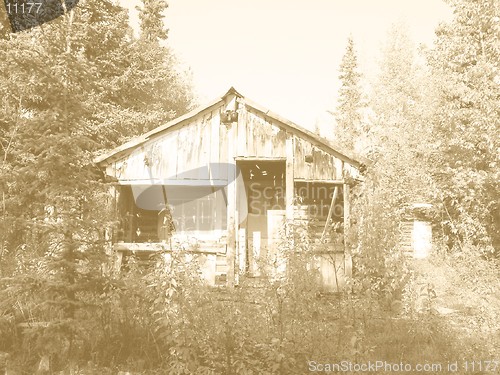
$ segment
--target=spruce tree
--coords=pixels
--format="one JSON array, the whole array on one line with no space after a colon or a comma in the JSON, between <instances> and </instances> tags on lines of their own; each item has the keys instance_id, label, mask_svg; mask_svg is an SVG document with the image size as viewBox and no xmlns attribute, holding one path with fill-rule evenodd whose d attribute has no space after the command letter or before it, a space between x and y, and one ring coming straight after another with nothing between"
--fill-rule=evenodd
<instances>
[{"instance_id":1,"label":"spruce tree","mask_svg":"<svg viewBox=\"0 0 500 375\"><path fill-rule=\"evenodd\" d=\"M94 152L105 138L114 136L112 128L95 119L117 105L103 98L112 94L113 87L102 87L108 77L120 75L120 55L126 45L126 37L130 34L124 9L107 2L89 0L62 17L34 29L11 35L9 39L2 41L2 82L5 86L5 101L12 110L4 112L4 122L15 142L15 147L3 155L10 163L2 193L7 196L5 209L13 220L7 245L17 261L10 287L18 285L20 295L25 297L34 320L43 321L43 326L34 325L29 334L39 337L38 355L49 357L55 367L64 365L67 360L78 357L82 349L79 345L82 326L88 327L93 296L102 293L106 279L101 267L106 261L102 228L108 225L106 213L101 209L105 196L92 161Z\"/></svg>"},{"instance_id":2,"label":"spruce tree","mask_svg":"<svg viewBox=\"0 0 500 375\"><path fill-rule=\"evenodd\" d=\"M187 100L175 102L179 107L171 108L173 102L165 100L168 90L178 83L168 81L174 66L159 62L154 70L158 50L134 39L128 23L127 12L112 1L82 0L71 12L44 25L0 39L0 89L2 104L0 115L1 202L2 248L1 256L9 254L9 268L1 264L3 276L13 276L2 281L11 294L15 288L32 313L32 319L45 322L43 327L34 327L32 334L39 336L38 354L52 358L55 367L62 366L70 359L83 358L81 342L92 328L95 303L110 281L102 266L107 262L104 229L113 224L107 191L101 180L102 175L93 162L97 152L114 146L144 129L144 123L158 126L160 121L187 110ZM188 98L189 88L185 85L177 90ZM154 79L164 74L166 78L159 85ZM148 72L142 71L144 62L150 67ZM161 108L152 114L150 108Z\"/></svg>"},{"instance_id":3,"label":"spruce tree","mask_svg":"<svg viewBox=\"0 0 500 375\"><path fill-rule=\"evenodd\" d=\"M165 12L168 6L164 0L141 0L142 6L138 7L140 23L140 36L132 45L134 59L131 63L134 68L130 73L133 78L131 81L132 87L126 87L134 103L132 108L143 116L142 128L136 129L137 133L142 133L183 114L191 108L193 97L190 88L191 84L189 74L183 71L173 52L168 45L168 31L165 24ZM144 117L145 112L148 116Z\"/></svg>"},{"instance_id":4,"label":"spruce tree","mask_svg":"<svg viewBox=\"0 0 500 375\"><path fill-rule=\"evenodd\" d=\"M341 62L339 78L341 82L341 86L339 90L339 96L338 103L335 114L336 123L335 138L338 144L349 150L354 150L357 143L362 132L362 111L364 106L362 98L361 77L359 70L356 51L355 50L353 38L349 36L347 44L346 50Z\"/></svg>"},{"instance_id":5,"label":"spruce tree","mask_svg":"<svg viewBox=\"0 0 500 375\"><path fill-rule=\"evenodd\" d=\"M139 11L140 26L141 32L141 38L153 42L166 41L168 35L168 31L165 27L164 20L164 12L168 6L167 2L164 0L141 0L142 7L136 7Z\"/></svg>"}]
</instances>

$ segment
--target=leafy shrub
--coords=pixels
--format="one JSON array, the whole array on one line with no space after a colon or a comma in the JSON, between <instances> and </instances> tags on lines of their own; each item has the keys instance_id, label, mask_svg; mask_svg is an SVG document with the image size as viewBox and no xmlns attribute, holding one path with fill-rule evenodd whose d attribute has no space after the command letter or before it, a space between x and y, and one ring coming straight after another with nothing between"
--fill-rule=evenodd
<instances>
[{"instance_id":1,"label":"leafy shrub","mask_svg":"<svg viewBox=\"0 0 500 375\"><path fill-rule=\"evenodd\" d=\"M401 300L403 290L408 280L410 271L408 261L403 252L400 244L399 227L403 211L403 207L396 191L382 184L378 184L374 176L368 175L367 179L363 185L358 188L353 208L353 219L356 224L352 228L350 233L353 256L353 271L352 290L356 293L362 293L366 297L384 301L387 308L396 300Z\"/></svg>"}]
</instances>

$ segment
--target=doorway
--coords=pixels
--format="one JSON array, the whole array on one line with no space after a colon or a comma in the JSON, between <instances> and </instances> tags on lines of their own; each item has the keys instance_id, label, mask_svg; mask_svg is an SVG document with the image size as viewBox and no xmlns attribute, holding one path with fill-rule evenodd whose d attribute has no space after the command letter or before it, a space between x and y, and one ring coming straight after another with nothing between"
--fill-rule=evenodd
<instances>
[{"instance_id":1,"label":"doorway","mask_svg":"<svg viewBox=\"0 0 500 375\"><path fill-rule=\"evenodd\" d=\"M253 159L251 160L238 160L237 164L243 179L247 202L247 218L241 222L239 229L239 248L240 266L248 276L264 276L272 274L275 270L278 259L278 245L285 220L286 198L286 187L285 183L286 173L286 164L284 159L274 159L270 160Z\"/></svg>"}]
</instances>

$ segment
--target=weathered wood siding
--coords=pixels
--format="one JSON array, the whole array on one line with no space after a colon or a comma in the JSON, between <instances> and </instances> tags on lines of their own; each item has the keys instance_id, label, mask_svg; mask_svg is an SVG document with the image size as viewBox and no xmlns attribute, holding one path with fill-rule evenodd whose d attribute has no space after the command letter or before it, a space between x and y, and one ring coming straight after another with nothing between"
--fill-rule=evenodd
<instances>
[{"instance_id":1,"label":"weathered wood siding","mask_svg":"<svg viewBox=\"0 0 500 375\"><path fill-rule=\"evenodd\" d=\"M318 147L305 140L295 136L294 155L294 178L298 179L317 180L329 180L342 179L342 167L339 168L342 164L340 160L322 150ZM312 155L312 162L308 163L305 159L307 155Z\"/></svg>"},{"instance_id":2,"label":"weathered wood siding","mask_svg":"<svg viewBox=\"0 0 500 375\"><path fill-rule=\"evenodd\" d=\"M191 123L175 127L164 134L153 139L116 162L110 166L113 175L123 183L132 182L139 180L163 179L178 180L206 180L210 178L207 167L212 163L227 163L227 147L220 147L227 144L227 129L220 125L220 107L193 119ZM217 179L227 179L227 173L217 176Z\"/></svg>"},{"instance_id":3,"label":"weathered wood siding","mask_svg":"<svg viewBox=\"0 0 500 375\"><path fill-rule=\"evenodd\" d=\"M287 131L274 120L248 109L242 104L238 111L240 120L232 126L234 140L228 138L229 128L220 122L220 113L222 106L197 116L189 124L180 124L149 141L129 154L108 166L108 174L113 175L124 184L155 179L184 180L210 180L210 175L207 168L212 163L228 163L234 157L286 158L286 137L293 138L293 159L294 179L319 180L340 180L344 177L342 171L344 162L298 136ZM227 180L227 173L217 173L217 179ZM232 156L228 155L228 142L233 142ZM312 162L305 162L306 155L312 155ZM355 167L350 174L355 174Z\"/></svg>"},{"instance_id":4,"label":"weathered wood siding","mask_svg":"<svg viewBox=\"0 0 500 375\"><path fill-rule=\"evenodd\" d=\"M238 122L237 137L238 143L237 156L242 157L258 157L267 158L286 157L286 150L285 146L286 138L286 131L281 128L277 125L269 120L262 117L242 107L238 113L241 118Z\"/></svg>"}]
</instances>

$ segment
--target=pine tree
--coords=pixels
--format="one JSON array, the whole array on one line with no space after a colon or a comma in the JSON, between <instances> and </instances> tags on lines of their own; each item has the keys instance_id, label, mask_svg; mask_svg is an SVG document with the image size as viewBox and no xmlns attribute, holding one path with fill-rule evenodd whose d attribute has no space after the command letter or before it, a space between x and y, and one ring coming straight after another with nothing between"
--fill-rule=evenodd
<instances>
[{"instance_id":1,"label":"pine tree","mask_svg":"<svg viewBox=\"0 0 500 375\"><path fill-rule=\"evenodd\" d=\"M353 150L362 132L362 112L364 105L362 98L361 75L358 71L358 66L357 57L352 37L348 37L346 51L341 61L339 78L341 82L339 93L338 105L335 112L336 124L336 139L338 143L346 149Z\"/></svg>"},{"instance_id":2,"label":"pine tree","mask_svg":"<svg viewBox=\"0 0 500 375\"><path fill-rule=\"evenodd\" d=\"M164 20L164 12L167 8L166 2L162 0L142 0L142 7L138 8L140 21L140 36L129 45L130 52L127 56L123 73L119 80L120 89L116 91L116 95L121 98L121 104L128 109L126 121L122 123L120 143L130 138L146 132L168 121L185 113L191 108L193 100L190 77L186 72L182 71L174 54L166 44L168 35Z\"/></svg>"},{"instance_id":3,"label":"pine tree","mask_svg":"<svg viewBox=\"0 0 500 375\"><path fill-rule=\"evenodd\" d=\"M142 4L142 7L135 7L139 10L139 14L141 33L141 37L151 42L165 41L168 35L168 31L165 27L164 20L164 16L163 12L167 9L168 5L165 0L141 0Z\"/></svg>"},{"instance_id":4,"label":"pine tree","mask_svg":"<svg viewBox=\"0 0 500 375\"><path fill-rule=\"evenodd\" d=\"M126 11L111 1L85 0L66 15L29 31L9 35L7 39L0 40L0 90L2 105L0 120L2 150L0 156L2 160L0 194L2 200L1 229L9 227L2 239L2 248L9 251L12 267L2 269L15 278L5 280L12 287L18 284L20 293L26 297L35 319L47 321L48 326L36 332L43 339L50 341L50 345L40 347L38 354L52 356L62 362L79 356L82 327L92 325L91 308L110 280L102 270L106 259L106 245L103 229L112 225L112 214L107 212L107 191L92 160L98 150L115 146L124 139L143 131L143 123L152 123L187 109L178 101L179 107L171 108L172 102L165 101L167 89L177 87L168 79L174 66L160 63L154 69L154 61L148 61L150 68L146 73L139 70L139 57L157 58L157 50L133 39ZM160 89L153 78L166 75L161 83L171 85ZM154 80L142 81L148 73ZM150 108L161 108L156 112L150 114ZM182 93L186 86L177 90Z\"/></svg>"},{"instance_id":5,"label":"pine tree","mask_svg":"<svg viewBox=\"0 0 500 375\"><path fill-rule=\"evenodd\" d=\"M106 111L108 116L122 111L115 103L102 99L111 97L113 88L101 86L112 76L119 77L120 54L126 45L126 37L130 34L125 11L109 2L81 1L81 5L72 12L33 30L14 34L2 42L2 82L4 86L4 100L12 110L3 113L6 126L16 141L13 148L5 156L11 169L7 174L7 182L3 192L7 197L6 211L13 220L8 246L17 261L14 275L22 293L27 297L35 319L46 321L46 328L34 328L32 333L51 343L38 353L53 357L55 366L77 355L78 349L76 345L82 323L87 322L93 296L101 294L107 279L100 269L105 262L105 247L102 228L109 224L107 216L102 209L105 194L92 163L93 153L113 130L95 119ZM113 107L120 109L115 112L109 109Z\"/></svg>"}]
</instances>

